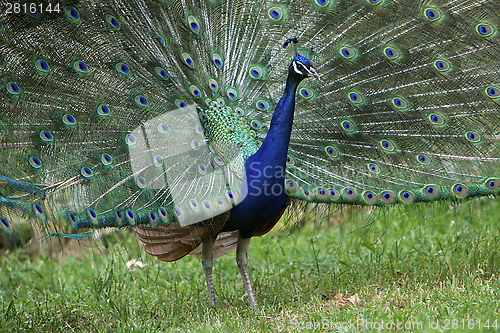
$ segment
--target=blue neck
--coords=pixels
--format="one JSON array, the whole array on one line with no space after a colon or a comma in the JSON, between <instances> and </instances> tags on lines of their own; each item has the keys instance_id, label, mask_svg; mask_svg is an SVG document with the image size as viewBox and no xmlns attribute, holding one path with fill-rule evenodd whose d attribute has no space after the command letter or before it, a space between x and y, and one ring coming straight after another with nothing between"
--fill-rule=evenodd
<instances>
[{"instance_id":1,"label":"blue neck","mask_svg":"<svg viewBox=\"0 0 500 333\"><path fill-rule=\"evenodd\" d=\"M256 229L279 217L286 202L286 196L284 180L287 154L292 127L295 107L295 95L300 79L289 75L287 81L284 94L277 105L272 118L270 129L260 149L246 160L245 164L247 193L244 199L232 209L230 217L224 226L223 231L239 230L242 237L251 237Z\"/></svg>"},{"instance_id":2,"label":"blue neck","mask_svg":"<svg viewBox=\"0 0 500 333\"><path fill-rule=\"evenodd\" d=\"M263 143L258 151L248 159L246 164L248 168L252 162L260 162L265 167L270 166L274 168L279 167L285 168L288 149L294 116L295 104L295 97L297 88L300 82L295 76L288 75L285 90L275 109L271 122L270 129Z\"/></svg>"}]
</instances>

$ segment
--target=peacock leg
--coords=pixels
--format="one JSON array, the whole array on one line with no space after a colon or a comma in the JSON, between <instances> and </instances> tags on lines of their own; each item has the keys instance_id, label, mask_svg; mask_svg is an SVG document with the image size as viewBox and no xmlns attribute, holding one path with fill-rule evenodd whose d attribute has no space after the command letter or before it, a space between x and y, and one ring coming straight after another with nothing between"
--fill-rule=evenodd
<instances>
[{"instance_id":1,"label":"peacock leg","mask_svg":"<svg viewBox=\"0 0 500 333\"><path fill-rule=\"evenodd\" d=\"M240 271L248 300L250 307L257 307L257 303L253 292L247 268L248 260L248 251L250 240L252 238L243 238L239 235L238 240L236 254L236 261Z\"/></svg>"},{"instance_id":2,"label":"peacock leg","mask_svg":"<svg viewBox=\"0 0 500 333\"><path fill-rule=\"evenodd\" d=\"M208 237L203 241L202 248L202 264L205 274L206 279L210 305L215 308L215 294L213 284L212 272L213 266L214 240L210 237Z\"/></svg>"}]
</instances>

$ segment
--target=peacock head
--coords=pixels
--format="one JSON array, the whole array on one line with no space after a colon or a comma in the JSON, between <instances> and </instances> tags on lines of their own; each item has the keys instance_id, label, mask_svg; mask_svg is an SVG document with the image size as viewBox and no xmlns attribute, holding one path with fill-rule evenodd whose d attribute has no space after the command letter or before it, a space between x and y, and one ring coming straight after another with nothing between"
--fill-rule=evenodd
<instances>
[{"instance_id":1,"label":"peacock head","mask_svg":"<svg viewBox=\"0 0 500 333\"><path fill-rule=\"evenodd\" d=\"M312 76L319 79L319 75L314 69L310 60L305 57L300 55L296 55L293 59L291 64L289 68L289 75L296 77L299 81Z\"/></svg>"}]
</instances>

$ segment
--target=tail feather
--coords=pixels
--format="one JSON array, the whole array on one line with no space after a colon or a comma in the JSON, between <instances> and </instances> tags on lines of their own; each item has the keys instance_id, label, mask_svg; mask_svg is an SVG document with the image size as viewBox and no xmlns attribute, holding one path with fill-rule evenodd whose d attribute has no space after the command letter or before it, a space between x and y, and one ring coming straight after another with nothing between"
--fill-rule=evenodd
<instances>
[{"instance_id":1,"label":"tail feather","mask_svg":"<svg viewBox=\"0 0 500 333\"><path fill-rule=\"evenodd\" d=\"M229 232L221 232L217 237L214 242L214 258L222 256L232 251L237 247L238 237L239 231L231 231ZM202 246L200 245L189 253L189 254L194 256L198 258L202 258Z\"/></svg>"},{"instance_id":2,"label":"tail feather","mask_svg":"<svg viewBox=\"0 0 500 333\"><path fill-rule=\"evenodd\" d=\"M151 228L146 226L139 226L133 227L138 239L145 244L145 251L149 254L157 257L162 261L175 261L185 256L190 253L199 246L207 238L215 238L220 231L229 216L229 211L217 217L212 219L211 223L197 224L181 227L179 224L173 223L168 226L160 226L155 228Z\"/></svg>"}]
</instances>

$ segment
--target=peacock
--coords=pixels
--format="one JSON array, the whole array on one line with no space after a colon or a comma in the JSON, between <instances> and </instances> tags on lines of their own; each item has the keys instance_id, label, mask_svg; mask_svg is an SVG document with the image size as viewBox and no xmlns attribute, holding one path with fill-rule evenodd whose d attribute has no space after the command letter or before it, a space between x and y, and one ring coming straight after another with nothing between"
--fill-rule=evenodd
<instances>
[{"instance_id":1,"label":"peacock","mask_svg":"<svg viewBox=\"0 0 500 333\"><path fill-rule=\"evenodd\" d=\"M91 239L93 229L132 227L147 253L169 263L190 254L201 255L210 305L216 304L212 273L214 257L236 250L236 258L250 306L257 306L247 267L250 238L268 233L287 209L301 203L326 206L361 205L382 207L447 200L456 204L473 197L497 195L500 185L500 2L493 0L159 0L63 1L2 3L0 19L0 226L7 236L18 221L27 220L51 238Z\"/></svg>"}]
</instances>

